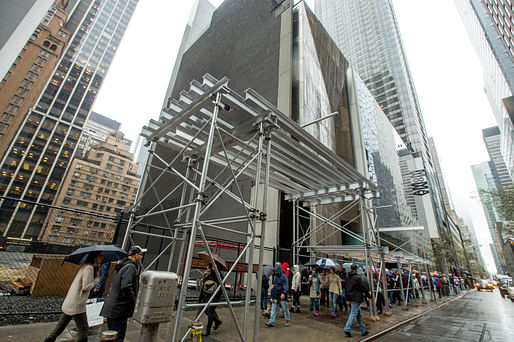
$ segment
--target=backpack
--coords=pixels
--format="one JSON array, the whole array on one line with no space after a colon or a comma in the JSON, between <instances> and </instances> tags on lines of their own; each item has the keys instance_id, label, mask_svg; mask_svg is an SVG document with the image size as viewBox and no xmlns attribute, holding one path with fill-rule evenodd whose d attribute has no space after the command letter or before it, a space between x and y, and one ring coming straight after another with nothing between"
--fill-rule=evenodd
<instances>
[{"instance_id":1,"label":"backpack","mask_svg":"<svg viewBox=\"0 0 514 342\"><path fill-rule=\"evenodd\" d=\"M207 280L203 285L202 288L202 292L211 295L216 291L218 285L215 281L211 280Z\"/></svg>"}]
</instances>

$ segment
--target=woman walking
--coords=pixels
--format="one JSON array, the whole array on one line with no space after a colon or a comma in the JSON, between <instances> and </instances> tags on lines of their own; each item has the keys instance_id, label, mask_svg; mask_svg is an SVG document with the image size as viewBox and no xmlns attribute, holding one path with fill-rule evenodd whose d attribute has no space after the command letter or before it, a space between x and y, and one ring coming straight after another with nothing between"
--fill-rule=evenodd
<instances>
[{"instance_id":1,"label":"woman walking","mask_svg":"<svg viewBox=\"0 0 514 342\"><path fill-rule=\"evenodd\" d=\"M331 318L335 318L337 315L337 304L339 296L342 296L342 292L341 281L340 277L337 275L334 268L330 268L330 272L328 276L329 288L330 297L332 300L332 311L330 315Z\"/></svg>"},{"instance_id":2,"label":"woman walking","mask_svg":"<svg viewBox=\"0 0 514 342\"><path fill-rule=\"evenodd\" d=\"M291 285L291 289L293 298L293 302L292 306L291 311L292 312L300 313L300 305L301 283L301 276L298 265L294 265L293 268L293 272L294 272Z\"/></svg>"},{"instance_id":3,"label":"woman walking","mask_svg":"<svg viewBox=\"0 0 514 342\"><path fill-rule=\"evenodd\" d=\"M323 269L320 275L320 280L321 300L320 305L323 306L329 307L329 288L328 273L326 269Z\"/></svg>"},{"instance_id":4,"label":"woman walking","mask_svg":"<svg viewBox=\"0 0 514 342\"><path fill-rule=\"evenodd\" d=\"M214 293L220 285L219 281L216 275L212 264L208 264L205 272L204 273L203 283L199 299L199 303L206 303ZM208 317L208 321L206 329L202 335L205 336L209 336L211 333L211 328L214 322L213 330L217 330L222 323L217 314L216 310L216 306L209 305L205 312ZM218 291L213 300L213 302L219 302L222 291ZM220 272L220 277L223 277L221 273Z\"/></svg>"},{"instance_id":5,"label":"woman walking","mask_svg":"<svg viewBox=\"0 0 514 342\"><path fill-rule=\"evenodd\" d=\"M99 265L103 258L102 252L90 252L84 264L76 275L69 289L62 305L62 313L58 321L56 326L49 336L43 342L54 342L58 336L62 333L71 320L73 319L78 329L77 342L87 342L88 330L88 325L86 313L86 304L90 291L99 280L99 277L95 278L94 266Z\"/></svg>"},{"instance_id":6,"label":"woman walking","mask_svg":"<svg viewBox=\"0 0 514 342\"><path fill-rule=\"evenodd\" d=\"M313 273L309 276L310 298L310 311L314 311L314 315L315 317L319 316L319 300L321 292L320 289L320 278L318 274L317 273L317 269L313 267L312 272Z\"/></svg>"}]
</instances>

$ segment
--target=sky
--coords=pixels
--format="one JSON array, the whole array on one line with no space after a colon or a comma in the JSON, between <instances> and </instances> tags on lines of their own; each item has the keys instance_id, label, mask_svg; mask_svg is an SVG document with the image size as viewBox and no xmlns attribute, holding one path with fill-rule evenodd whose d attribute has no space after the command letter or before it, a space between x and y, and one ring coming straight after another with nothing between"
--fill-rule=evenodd
<instances>
[{"instance_id":1,"label":"sky","mask_svg":"<svg viewBox=\"0 0 514 342\"><path fill-rule=\"evenodd\" d=\"M414 1L410 0L393 0L402 37L428 134L433 137L451 198L457 212L468 224L474 227L488 270L496 272L489 245L491 239L475 185L470 166L489 159L482 137L482 129L497 125L483 90L482 69L452 0ZM152 118L158 118L193 0L172 1L166 0L140 0L92 110L122 123L121 130L135 144L142 127ZM223 0L210 0L217 7ZM312 0L305 1L313 8Z\"/></svg>"}]
</instances>

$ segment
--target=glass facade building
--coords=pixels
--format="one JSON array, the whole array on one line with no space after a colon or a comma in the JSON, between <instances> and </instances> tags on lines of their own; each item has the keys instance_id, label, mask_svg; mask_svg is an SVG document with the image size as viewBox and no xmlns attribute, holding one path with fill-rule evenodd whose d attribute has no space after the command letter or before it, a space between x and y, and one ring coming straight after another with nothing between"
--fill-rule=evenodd
<instances>
[{"instance_id":1,"label":"glass facade building","mask_svg":"<svg viewBox=\"0 0 514 342\"><path fill-rule=\"evenodd\" d=\"M514 61L513 57L514 33L513 5L511 0L454 0L483 69L485 94L486 94L500 131L500 150L510 175L514 175L514 133L513 118L508 113L503 100L510 97L514 94Z\"/></svg>"},{"instance_id":2,"label":"glass facade building","mask_svg":"<svg viewBox=\"0 0 514 342\"><path fill-rule=\"evenodd\" d=\"M22 125L1 161L0 189L3 195L11 199L3 199L0 208L0 230L4 236L23 238L38 238L49 209L33 203L52 204L65 176L71 160L78 147L78 142L94 101L135 8L138 0L84 0L73 3L73 7L64 28L73 34L64 54L33 109L29 111Z\"/></svg>"}]
</instances>

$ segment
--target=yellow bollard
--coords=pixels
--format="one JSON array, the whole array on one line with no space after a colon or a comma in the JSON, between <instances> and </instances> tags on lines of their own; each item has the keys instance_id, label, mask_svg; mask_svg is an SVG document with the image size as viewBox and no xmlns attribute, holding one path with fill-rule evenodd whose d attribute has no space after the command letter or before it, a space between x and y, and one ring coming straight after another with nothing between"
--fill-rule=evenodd
<instances>
[{"instance_id":1,"label":"yellow bollard","mask_svg":"<svg viewBox=\"0 0 514 342\"><path fill-rule=\"evenodd\" d=\"M113 342L117 341L118 337L118 335L117 331L109 330L101 332L101 336L100 341L103 342Z\"/></svg>"},{"instance_id":2,"label":"yellow bollard","mask_svg":"<svg viewBox=\"0 0 514 342\"><path fill-rule=\"evenodd\" d=\"M193 322L191 326L191 342L202 342L202 338L203 326L202 322Z\"/></svg>"}]
</instances>

